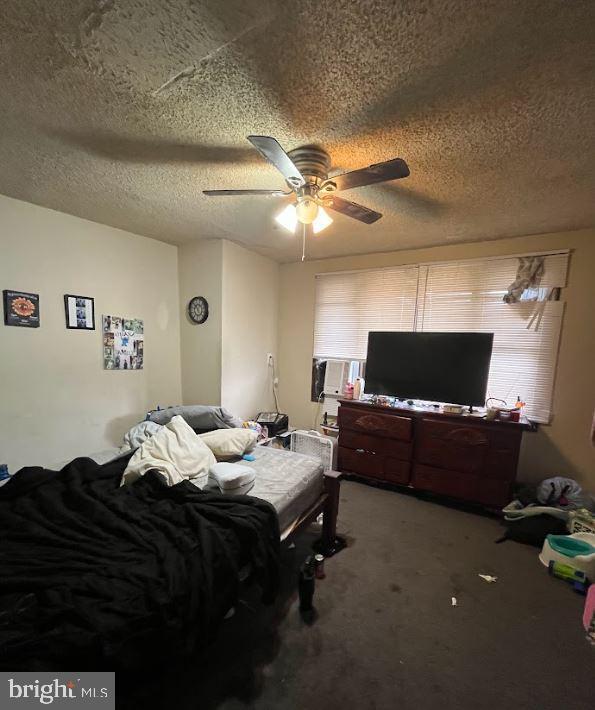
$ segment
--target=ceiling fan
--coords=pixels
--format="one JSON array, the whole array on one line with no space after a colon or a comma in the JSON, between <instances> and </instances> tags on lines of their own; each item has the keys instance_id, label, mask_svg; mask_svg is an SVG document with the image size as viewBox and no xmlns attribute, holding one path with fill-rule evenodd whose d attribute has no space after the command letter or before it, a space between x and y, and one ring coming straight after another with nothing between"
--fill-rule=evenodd
<instances>
[{"instance_id":1,"label":"ceiling fan","mask_svg":"<svg viewBox=\"0 0 595 710\"><path fill-rule=\"evenodd\" d=\"M406 177L411 173L404 159L397 158L329 178L330 158L327 152L316 146L304 146L286 153L274 137L250 135L248 139L264 158L270 162L283 176L291 191L259 189L219 190L204 190L203 194L211 197L243 195L285 197L295 194L296 202L288 205L275 218L282 226L294 233L298 223L302 225L303 246L309 232L316 233L327 227L333 220L324 209L330 209L367 224L372 224L381 218L383 214L339 197L335 193L354 188Z\"/></svg>"}]
</instances>

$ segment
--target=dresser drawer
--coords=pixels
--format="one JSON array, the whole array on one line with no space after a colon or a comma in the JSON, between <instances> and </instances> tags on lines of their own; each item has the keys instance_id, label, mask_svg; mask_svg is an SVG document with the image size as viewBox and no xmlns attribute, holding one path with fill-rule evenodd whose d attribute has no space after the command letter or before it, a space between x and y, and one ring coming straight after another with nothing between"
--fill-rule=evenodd
<instances>
[{"instance_id":1,"label":"dresser drawer","mask_svg":"<svg viewBox=\"0 0 595 710\"><path fill-rule=\"evenodd\" d=\"M384 437L358 433L353 431L340 429L339 438L339 445L351 449L361 449L372 452L385 454L400 460L407 460L411 459L412 451L412 442L386 438Z\"/></svg>"},{"instance_id":2,"label":"dresser drawer","mask_svg":"<svg viewBox=\"0 0 595 710\"><path fill-rule=\"evenodd\" d=\"M471 501L497 507L502 507L510 501L511 487L511 482L467 474L456 471L416 464L415 463L411 483L414 488L425 490L463 500Z\"/></svg>"},{"instance_id":3,"label":"dresser drawer","mask_svg":"<svg viewBox=\"0 0 595 710\"><path fill-rule=\"evenodd\" d=\"M405 485L409 484L411 472L411 462L401 460L387 456L384 462L384 476L387 481Z\"/></svg>"},{"instance_id":4,"label":"dresser drawer","mask_svg":"<svg viewBox=\"0 0 595 710\"><path fill-rule=\"evenodd\" d=\"M412 437L412 422L411 418L385 414L374 412L358 411L342 405L339 408L339 425L340 429L348 429L360 433L387 437L400 440L410 441Z\"/></svg>"},{"instance_id":5,"label":"dresser drawer","mask_svg":"<svg viewBox=\"0 0 595 710\"><path fill-rule=\"evenodd\" d=\"M489 450L490 442L487 432L481 427L469 425L463 422L459 423L445 422L428 419L423 419L420 424L419 439L416 449L419 463L446 469L450 469L464 473L479 473L483 470Z\"/></svg>"},{"instance_id":6,"label":"dresser drawer","mask_svg":"<svg viewBox=\"0 0 595 710\"><path fill-rule=\"evenodd\" d=\"M384 472L385 456L369 452L362 449L356 450L340 446L338 448L338 467L340 471L349 472L379 479L384 479Z\"/></svg>"},{"instance_id":7,"label":"dresser drawer","mask_svg":"<svg viewBox=\"0 0 595 710\"><path fill-rule=\"evenodd\" d=\"M415 464L413 470L412 485L416 488L454 497L462 499L474 500L476 491L476 477L455 471L418 464Z\"/></svg>"}]
</instances>

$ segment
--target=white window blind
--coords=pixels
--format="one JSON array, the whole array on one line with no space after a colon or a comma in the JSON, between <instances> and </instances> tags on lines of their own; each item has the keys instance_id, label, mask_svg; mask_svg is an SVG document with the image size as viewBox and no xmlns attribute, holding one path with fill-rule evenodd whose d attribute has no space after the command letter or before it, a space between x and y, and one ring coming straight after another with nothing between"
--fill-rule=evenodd
<instances>
[{"instance_id":1,"label":"white window blind","mask_svg":"<svg viewBox=\"0 0 595 710\"><path fill-rule=\"evenodd\" d=\"M410 331L414 329L417 287L419 268L415 267L400 267L321 275L316 277L316 300L314 346L314 357L353 360L362 360L366 359L368 333L375 330L398 331Z\"/></svg>"},{"instance_id":2,"label":"white window blind","mask_svg":"<svg viewBox=\"0 0 595 710\"><path fill-rule=\"evenodd\" d=\"M543 314L537 328L528 326L535 311L540 305L529 300L510 305L503 301L503 297L516 274L518 263L516 257L475 261L465 261L431 265L422 269L420 280L424 282L419 304L418 329L425 331L453 331L494 332L494 343L486 396L502 399L512 405L518 396L527 403L526 415L538 422L548 422L551 416L551 403L563 310L563 302L552 301L542 304ZM540 282L540 288L565 287L568 255L545 256L545 270Z\"/></svg>"},{"instance_id":3,"label":"white window blind","mask_svg":"<svg viewBox=\"0 0 595 710\"><path fill-rule=\"evenodd\" d=\"M495 258L322 275L317 276L314 345L314 358L365 359L368 332L372 330L494 332L494 346L486 396L502 399L512 405L518 396L527 403L526 415L538 422L549 422L551 415L552 395L564 304L560 301L504 303L503 297L516 276L518 258ZM566 285L568 253L545 256L544 272L539 285L540 294L548 293L549 289ZM531 321L536 309L543 308L541 318Z\"/></svg>"}]
</instances>

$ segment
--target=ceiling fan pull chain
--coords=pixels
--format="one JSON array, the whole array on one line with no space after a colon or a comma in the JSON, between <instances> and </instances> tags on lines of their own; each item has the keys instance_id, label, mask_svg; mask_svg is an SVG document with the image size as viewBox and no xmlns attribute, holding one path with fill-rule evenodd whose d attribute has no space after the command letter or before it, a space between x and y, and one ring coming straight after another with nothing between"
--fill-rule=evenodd
<instances>
[{"instance_id":1,"label":"ceiling fan pull chain","mask_svg":"<svg viewBox=\"0 0 595 710\"><path fill-rule=\"evenodd\" d=\"M302 224L302 258L301 256L302 263L305 259L305 254L306 236L307 228L306 224Z\"/></svg>"}]
</instances>

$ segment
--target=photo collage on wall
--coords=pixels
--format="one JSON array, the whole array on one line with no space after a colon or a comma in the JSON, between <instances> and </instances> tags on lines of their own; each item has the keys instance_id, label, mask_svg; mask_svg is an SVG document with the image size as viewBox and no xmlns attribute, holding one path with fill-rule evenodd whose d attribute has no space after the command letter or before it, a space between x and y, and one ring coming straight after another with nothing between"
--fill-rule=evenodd
<instances>
[{"instance_id":1,"label":"photo collage on wall","mask_svg":"<svg viewBox=\"0 0 595 710\"><path fill-rule=\"evenodd\" d=\"M103 337L104 369L111 370L136 370L143 369L144 349L144 330L143 321L138 319L128 319L118 316L103 315Z\"/></svg>"}]
</instances>

